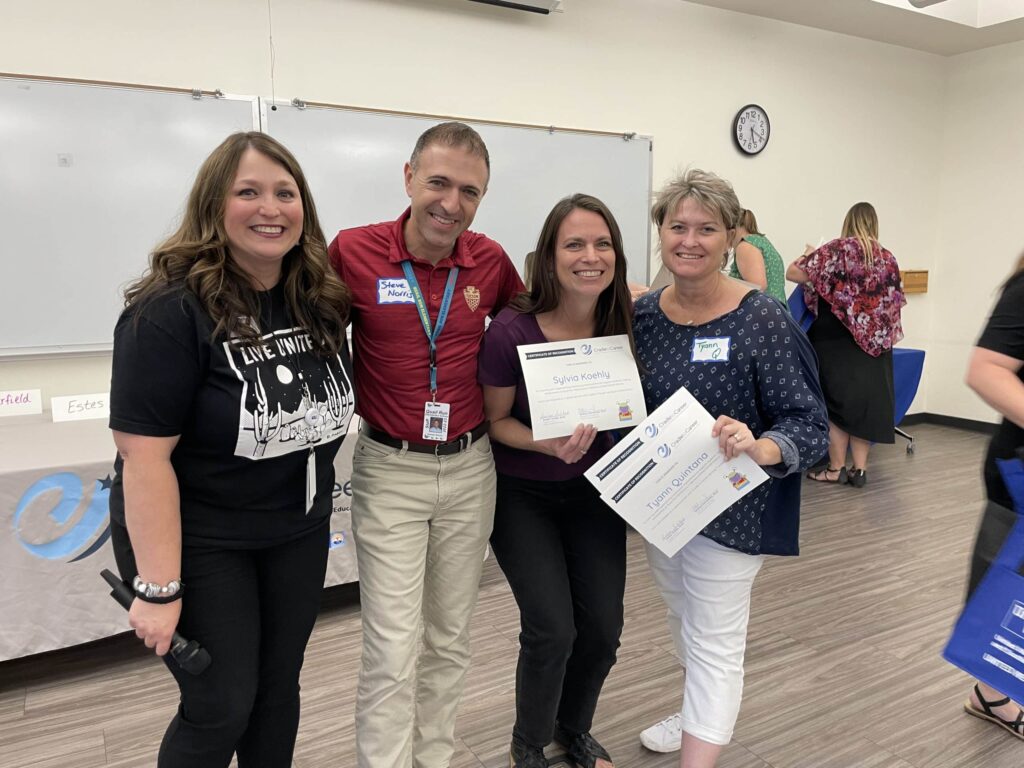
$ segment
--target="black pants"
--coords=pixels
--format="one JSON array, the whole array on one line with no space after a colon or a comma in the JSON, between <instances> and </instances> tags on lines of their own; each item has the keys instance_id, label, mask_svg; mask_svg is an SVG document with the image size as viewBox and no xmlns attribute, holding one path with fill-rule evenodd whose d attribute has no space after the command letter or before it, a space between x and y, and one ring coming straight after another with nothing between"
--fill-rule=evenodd
<instances>
[{"instance_id":1,"label":"black pants","mask_svg":"<svg viewBox=\"0 0 1024 768\"><path fill-rule=\"evenodd\" d=\"M1016 522L1017 516L1015 512L992 501L987 501L978 528L971 556L970 573L967 591L967 600L972 595L994 561Z\"/></svg>"},{"instance_id":2,"label":"black pants","mask_svg":"<svg viewBox=\"0 0 1024 768\"><path fill-rule=\"evenodd\" d=\"M226 768L236 752L240 768L290 768L299 718L299 677L305 650L320 604L327 562L329 519L300 538L262 549L226 549L185 546L182 553L182 581L186 584L178 630L187 639L197 641L211 654L212 664L198 677L182 671L168 654L164 659L179 685L181 696L178 711L163 737L158 760L158 768ZM121 577L130 580L137 572L126 528L112 522L112 542Z\"/></svg>"},{"instance_id":3,"label":"black pants","mask_svg":"<svg viewBox=\"0 0 1024 768\"><path fill-rule=\"evenodd\" d=\"M562 482L529 481L499 474L494 529L490 540L497 559L510 584L521 613L520 649L516 679L516 721L512 738L539 748L551 743L555 720L571 732L589 732L601 688L615 660L622 628L626 561L625 523L604 504L596 491L584 477Z\"/></svg>"}]
</instances>

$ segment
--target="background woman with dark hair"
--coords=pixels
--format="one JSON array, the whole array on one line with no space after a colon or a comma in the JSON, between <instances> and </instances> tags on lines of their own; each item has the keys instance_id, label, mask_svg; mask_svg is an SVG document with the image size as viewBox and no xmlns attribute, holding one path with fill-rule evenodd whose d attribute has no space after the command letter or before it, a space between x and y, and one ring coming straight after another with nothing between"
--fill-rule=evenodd
<instances>
[{"instance_id":1,"label":"background woman with dark hair","mask_svg":"<svg viewBox=\"0 0 1024 768\"><path fill-rule=\"evenodd\" d=\"M753 212L748 209L742 209L736 225L732 245L735 251L735 255L729 271L729 277L738 278L755 285L763 291L784 303L786 302L785 287L785 265L779 253L765 235L760 232Z\"/></svg>"},{"instance_id":2,"label":"background woman with dark hair","mask_svg":"<svg viewBox=\"0 0 1024 768\"><path fill-rule=\"evenodd\" d=\"M993 561L1016 520L1014 505L996 464L997 459L1012 458L1024 444L1024 255L1022 255L1013 274L1005 283L1000 297L973 351L967 374L967 384L1004 418L990 442L984 465L984 474L987 502L978 531L972 555L968 595L976 588ZM1024 738L1024 709L991 687L979 682L974 686L964 707L968 714L993 722L1019 738Z\"/></svg>"},{"instance_id":3,"label":"background woman with dark hair","mask_svg":"<svg viewBox=\"0 0 1024 768\"><path fill-rule=\"evenodd\" d=\"M578 194L559 202L545 220L535 252L530 289L498 314L485 335L480 361L480 374L499 480L492 545L521 611L520 649L516 679L516 718L509 757L513 768L545 768L544 748L553 738L566 747L574 762L587 768L611 768L611 758L589 732L601 687L615 660L622 626L626 559L624 522L601 501L598 492L582 475L611 444L609 435L581 423L569 437L533 440L528 399L517 351L519 345L625 334L631 338L631 300L626 278L626 262L619 228L607 206L591 196Z\"/></svg>"},{"instance_id":4,"label":"background woman with dark hair","mask_svg":"<svg viewBox=\"0 0 1024 768\"><path fill-rule=\"evenodd\" d=\"M898 264L892 254L878 243L878 218L870 203L855 203L845 217L841 238L808 250L787 269L786 278L803 284L804 300L816 317L807 334L819 358L821 383L825 395L830 424L829 461L826 467L809 472L808 477L819 482L848 483L856 487L865 486L868 455L872 443L894 443L894 397L892 348L902 338L901 309L905 304ZM848 472L845 459L850 450L854 464Z\"/></svg>"},{"instance_id":5,"label":"background woman with dark hair","mask_svg":"<svg viewBox=\"0 0 1024 768\"><path fill-rule=\"evenodd\" d=\"M299 676L305 648L319 607L326 567L333 484L333 461L354 410L345 337L350 295L327 265L326 246L306 181L294 157L271 137L255 132L232 135L213 151L198 172L179 229L151 255L149 272L126 291L126 307L115 329L110 424L118 451L110 500L112 542L121 576L136 589L128 620L145 643L163 657L175 629L209 650L213 664L196 677L167 661L181 692L180 706L163 739L158 760L160 768L225 768L237 752L239 766L290 767L299 717Z\"/></svg>"}]
</instances>

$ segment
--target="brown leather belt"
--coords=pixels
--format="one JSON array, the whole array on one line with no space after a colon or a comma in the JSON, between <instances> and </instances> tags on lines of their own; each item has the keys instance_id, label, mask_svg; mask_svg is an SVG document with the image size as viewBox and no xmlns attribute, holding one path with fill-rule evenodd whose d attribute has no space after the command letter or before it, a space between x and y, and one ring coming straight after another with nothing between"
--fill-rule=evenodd
<instances>
[{"instance_id":1,"label":"brown leather belt","mask_svg":"<svg viewBox=\"0 0 1024 768\"><path fill-rule=\"evenodd\" d=\"M431 454L439 456L457 454L467 449L486 434L489 428L489 422L485 421L470 431L465 433L450 441L434 443L420 443L402 440L394 437L383 431L372 426L364 420L360 427L360 432L376 442L398 449L404 448L412 452Z\"/></svg>"}]
</instances>

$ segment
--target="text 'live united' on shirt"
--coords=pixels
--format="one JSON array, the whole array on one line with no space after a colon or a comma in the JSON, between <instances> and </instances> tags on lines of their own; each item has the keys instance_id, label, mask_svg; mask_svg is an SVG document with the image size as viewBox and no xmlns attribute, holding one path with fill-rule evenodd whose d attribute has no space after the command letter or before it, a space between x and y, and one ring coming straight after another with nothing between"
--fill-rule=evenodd
<instances>
[{"instance_id":1,"label":"text 'live united' on shirt","mask_svg":"<svg viewBox=\"0 0 1024 768\"><path fill-rule=\"evenodd\" d=\"M187 544L212 544L243 547L284 540L311 530L331 514L334 477L333 461L355 410L348 347L329 359L316 354L306 330L292 326L281 284L259 294L263 317L256 319L259 335L258 343L226 338L211 339L212 322L193 293L182 287L172 289L142 306L126 309L115 328L110 427L123 433L159 437L181 436L170 458L179 484L183 541ZM119 455L115 463L116 477L111 492L111 513L114 520L124 524L123 464ZM315 452L316 494L312 509L306 509L306 473L310 449Z\"/></svg>"}]
</instances>

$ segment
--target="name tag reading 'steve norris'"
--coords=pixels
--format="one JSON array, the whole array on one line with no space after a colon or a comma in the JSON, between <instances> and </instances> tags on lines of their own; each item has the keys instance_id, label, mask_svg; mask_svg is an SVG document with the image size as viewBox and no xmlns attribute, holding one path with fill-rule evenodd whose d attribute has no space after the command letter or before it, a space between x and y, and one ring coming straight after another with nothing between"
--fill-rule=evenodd
<instances>
[{"instance_id":1,"label":"name tag reading 'steve norris'","mask_svg":"<svg viewBox=\"0 0 1024 768\"><path fill-rule=\"evenodd\" d=\"M401 276L397 278L378 278L377 282L378 304L410 304L415 302L407 280Z\"/></svg>"}]
</instances>

